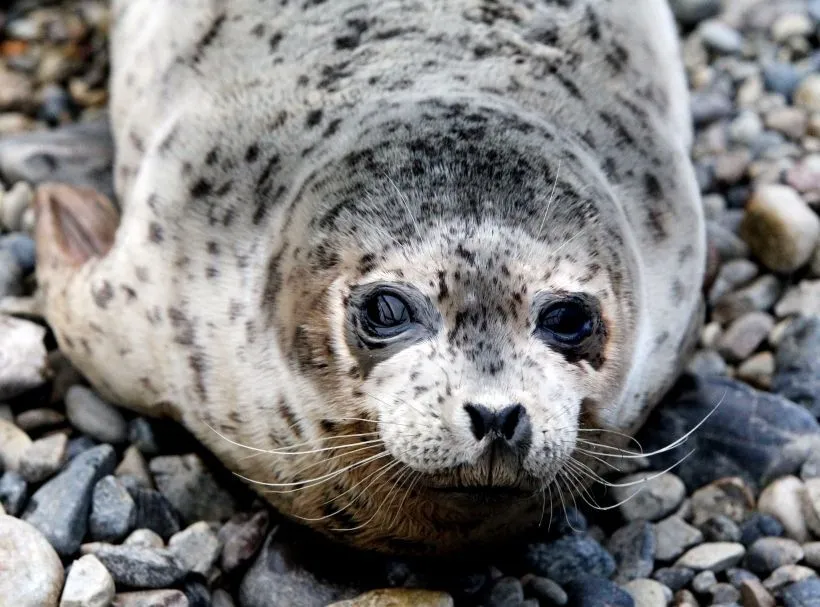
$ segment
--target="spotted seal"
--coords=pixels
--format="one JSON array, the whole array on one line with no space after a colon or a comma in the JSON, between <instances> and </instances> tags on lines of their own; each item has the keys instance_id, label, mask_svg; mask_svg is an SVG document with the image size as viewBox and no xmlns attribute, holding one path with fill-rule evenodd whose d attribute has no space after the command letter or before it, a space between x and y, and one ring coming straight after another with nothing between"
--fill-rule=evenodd
<instances>
[{"instance_id":1,"label":"spotted seal","mask_svg":"<svg viewBox=\"0 0 820 607\"><path fill-rule=\"evenodd\" d=\"M447 552L506 538L546 520L548 509L595 475L621 436L633 434L678 374L698 326L705 242L699 194L688 153L692 138L685 79L673 20L664 0L114 0L110 115L117 149L115 182L121 213L94 191L59 185L44 186L37 195L38 274L59 346L105 397L133 410L176 418L283 513L354 545L389 552Z\"/></svg>"}]
</instances>

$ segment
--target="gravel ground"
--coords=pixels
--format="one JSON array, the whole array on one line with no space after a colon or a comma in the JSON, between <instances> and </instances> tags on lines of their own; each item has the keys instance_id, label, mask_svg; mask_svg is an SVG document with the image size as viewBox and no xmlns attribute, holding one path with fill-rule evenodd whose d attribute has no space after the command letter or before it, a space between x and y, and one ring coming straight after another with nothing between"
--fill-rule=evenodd
<instances>
[{"instance_id":1,"label":"gravel ground","mask_svg":"<svg viewBox=\"0 0 820 607\"><path fill-rule=\"evenodd\" d=\"M638 438L646 452L660 449L686 433L719 403L717 410L684 445L637 461L611 479L619 485L655 475L638 496L606 512L583 503L614 504L631 495L632 487L614 487L569 505L523 544L446 563L385 559L330 545L271 512L174 424L134 416L102 401L64 359L38 315L34 294L31 189L44 179L91 185L110 195L111 144L102 120L106 101L108 8L105 1L39 1L0 2L0 606L182 606L351 605L615 606L716 605L811 607L820 606L820 113L820 0L671 0L680 23L697 136L693 154L709 223L708 322L686 378L675 388ZM659 474L695 446L697 450L671 473Z\"/></svg>"}]
</instances>

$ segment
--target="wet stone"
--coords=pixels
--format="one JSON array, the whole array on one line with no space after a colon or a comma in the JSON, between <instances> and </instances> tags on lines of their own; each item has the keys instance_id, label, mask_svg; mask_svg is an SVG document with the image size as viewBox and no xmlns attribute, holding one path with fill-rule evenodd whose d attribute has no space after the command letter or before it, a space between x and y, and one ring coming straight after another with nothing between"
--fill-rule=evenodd
<instances>
[{"instance_id":1,"label":"wet stone","mask_svg":"<svg viewBox=\"0 0 820 607\"><path fill-rule=\"evenodd\" d=\"M563 585L573 579L586 575L595 575L608 578L616 571L616 564L612 556L593 540L582 536L567 536L546 544L532 544L528 547L525 559L528 566L534 573L551 579Z\"/></svg>"},{"instance_id":2,"label":"wet stone","mask_svg":"<svg viewBox=\"0 0 820 607\"><path fill-rule=\"evenodd\" d=\"M86 532L93 488L99 479L113 471L116 461L114 450L108 445L101 445L78 456L59 474L46 483L32 496L23 516L25 520L41 531L60 555L67 556L74 554L78 549Z\"/></svg>"}]
</instances>

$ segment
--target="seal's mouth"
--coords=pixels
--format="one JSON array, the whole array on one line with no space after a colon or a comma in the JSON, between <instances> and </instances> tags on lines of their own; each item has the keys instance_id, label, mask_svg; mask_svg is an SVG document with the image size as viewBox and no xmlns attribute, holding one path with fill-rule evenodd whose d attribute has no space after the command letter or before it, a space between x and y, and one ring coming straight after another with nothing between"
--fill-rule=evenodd
<instances>
[{"instance_id":1,"label":"seal's mouth","mask_svg":"<svg viewBox=\"0 0 820 607\"><path fill-rule=\"evenodd\" d=\"M519 487L499 485L456 485L454 486L447 486L431 487L432 490L439 493L484 496L515 497L522 497L532 495L533 491L524 489Z\"/></svg>"}]
</instances>

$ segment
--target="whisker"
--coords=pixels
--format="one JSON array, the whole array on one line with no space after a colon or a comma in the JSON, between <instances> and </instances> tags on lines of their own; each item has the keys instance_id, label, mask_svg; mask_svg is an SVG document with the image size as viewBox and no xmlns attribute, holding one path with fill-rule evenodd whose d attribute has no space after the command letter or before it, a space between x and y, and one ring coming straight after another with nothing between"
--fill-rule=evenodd
<instances>
[{"instance_id":1,"label":"whisker","mask_svg":"<svg viewBox=\"0 0 820 607\"><path fill-rule=\"evenodd\" d=\"M370 457L340 469L315 478L301 481L282 483L273 483L257 481L236 473L236 476L250 483L261 486L280 487L285 487L304 486L302 488L307 488L306 484L318 481L323 481L334 477L354 468L390 455L387 451L381 453Z\"/></svg>"}]
</instances>

